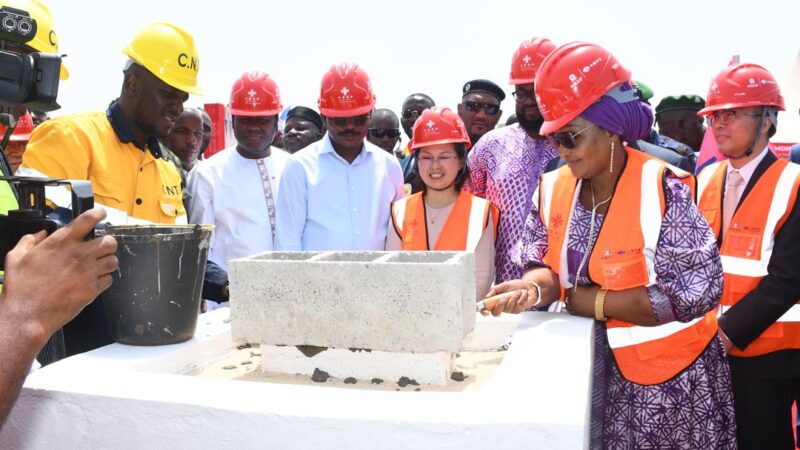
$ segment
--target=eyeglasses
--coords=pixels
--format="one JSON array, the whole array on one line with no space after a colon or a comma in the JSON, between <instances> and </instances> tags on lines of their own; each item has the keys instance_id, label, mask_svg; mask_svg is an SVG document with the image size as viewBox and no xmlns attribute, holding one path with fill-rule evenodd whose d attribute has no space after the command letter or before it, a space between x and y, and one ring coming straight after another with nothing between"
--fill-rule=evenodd
<instances>
[{"instance_id":1,"label":"eyeglasses","mask_svg":"<svg viewBox=\"0 0 800 450\"><path fill-rule=\"evenodd\" d=\"M472 112L477 112L482 110L488 115L496 115L499 111L500 106L498 105L477 102L469 101L465 101L463 104L467 111Z\"/></svg>"},{"instance_id":2,"label":"eyeglasses","mask_svg":"<svg viewBox=\"0 0 800 450\"><path fill-rule=\"evenodd\" d=\"M370 128L368 131L369 135L376 138L382 138L385 136L392 139L396 138L400 136L400 129Z\"/></svg>"},{"instance_id":3,"label":"eyeglasses","mask_svg":"<svg viewBox=\"0 0 800 450\"><path fill-rule=\"evenodd\" d=\"M527 92L522 90L518 90L511 93L517 103L525 103L527 100L532 99L536 102L535 94L532 92Z\"/></svg>"},{"instance_id":4,"label":"eyeglasses","mask_svg":"<svg viewBox=\"0 0 800 450\"><path fill-rule=\"evenodd\" d=\"M402 113L402 118L406 120L415 119L421 114L421 111L413 110L404 110Z\"/></svg>"},{"instance_id":5,"label":"eyeglasses","mask_svg":"<svg viewBox=\"0 0 800 450\"><path fill-rule=\"evenodd\" d=\"M707 125L712 126L717 122L723 125L731 122L735 120L739 114L747 116L756 116L760 117L762 113L751 113L742 111L734 110L725 110L721 111L717 111L706 116L706 121Z\"/></svg>"},{"instance_id":6,"label":"eyeglasses","mask_svg":"<svg viewBox=\"0 0 800 450\"><path fill-rule=\"evenodd\" d=\"M574 149L576 146L576 138L581 134L587 130L595 126L594 124L590 124L590 125L582 129L575 133L567 132L554 133L548 136L548 138L554 147L560 147L562 146L567 149Z\"/></svg>"},{"instance_id":7,"label":"eyeglasses","mask_svg":"<svg viewBox=\"0 0 800 450\"><path fill-rule=\"evenodd\" d=\"M418 163L421 165L430 165L436 162L442 165L448 164L458 160L458 156L454 153L450 153L444 154L438 157L434 157L430 155L419 155L417 158Z\"/></svg>"},{"instance_id":8,"label":"eyeglasses","mask_svg":"<svg viewBox=\"0 0 800 450\"><path fill-rule=\"evenodd\" d=\"M343 127L347 126L349 122L352 122L353 126L362 126L366 124L370 118L370 114L365 114L361 115L348 117L332 117L331 119L335 126L339 127Z\"/></svg>"}]
</instances>

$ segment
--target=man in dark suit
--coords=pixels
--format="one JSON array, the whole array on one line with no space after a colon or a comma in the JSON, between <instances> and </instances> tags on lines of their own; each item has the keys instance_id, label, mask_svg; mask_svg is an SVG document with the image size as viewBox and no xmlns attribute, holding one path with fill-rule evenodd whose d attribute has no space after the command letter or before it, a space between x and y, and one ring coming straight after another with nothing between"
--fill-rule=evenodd
<instances>
[{"instance_id":1,"label":"man in dark suit","mask_svg":"<svg viewBox=\"0 0 800 450\"><path fill-rule=\"evenodd\" d=\"M769 139L776 132L777 110L784 110L784 102L774 77L763 67L752 64L738 64L724 69L712 82L706 107L698 113L706 117L721 152L727 159L705 167L698 177L698 205L718 238L724 273L723 295L720 303L719 334L728 352L731 369L739 449L794 449L791 405L800 387L800 259L800 166L778 159L767 147Z\"/></svg>"}]
</instances>

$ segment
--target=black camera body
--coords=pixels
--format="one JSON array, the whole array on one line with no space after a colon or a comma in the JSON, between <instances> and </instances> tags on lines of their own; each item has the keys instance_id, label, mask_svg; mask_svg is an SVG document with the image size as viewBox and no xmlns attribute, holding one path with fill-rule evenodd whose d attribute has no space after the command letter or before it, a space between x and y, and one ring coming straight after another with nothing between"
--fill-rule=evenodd
<instances>
[{"instance_id":1,"label":"black camera body","mask_svg":"<svg viewBox=\"0 0 800 450\"><path fill-rule=\"evenodd\" d=\"M8 105L23 104L33 110L47 112L60 108L56 101L60 76L62 55L38 52L24 53L7 48L6 43L25 44L34 38L38 29L36 21L27 12L9 7L1 7L0 12L0 68L0 104Z\"/></svg>"},{"instance_id":2,"label":"black camera body","mask_svg":"<svg viewBox=\"0 0 800 450\"><path fill-rule=\"evenodd\" d=\"M84 180L70 180L43 178L10 176L0 178L15 187L19 193L19 209L10 211L5 215L0 214L0 270L4 269L5 255L14 248L22 236L44 230L49 234L70 222L73 218L94 207L94 200L91 182ZM66 187L71 189L72 203L72 210L65 208L51 208L46 203L45 190L47 186ZM86 239L95 237L93 231Z\"/></svg>"}]
</instances>

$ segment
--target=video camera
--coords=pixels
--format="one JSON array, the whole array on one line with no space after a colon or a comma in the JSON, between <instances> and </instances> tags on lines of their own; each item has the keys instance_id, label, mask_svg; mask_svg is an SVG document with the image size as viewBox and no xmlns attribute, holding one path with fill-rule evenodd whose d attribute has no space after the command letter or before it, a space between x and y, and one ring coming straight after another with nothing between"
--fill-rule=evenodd
<instances>
[{"instance_id":1,"label":"video camera","mask_svg":"<svg viewBox=\"0 0 800 450\"><path fill-rule=\"evenodd\" d=\"M23 104L32 110L47 112L61 108L56 102L60 73L62 55L22 51L18 44L26 44L36 36L37 24L28 12L5 6L0 9L0 104L5 105Z\"/></svg>"},{"instance_id":2,"label":"video camera","mask_svg":"<svg viewBox=\"0 0 800 450\"><path fill-rule=\"evenodd\" d=\"M82 213L94 207L94 200L91 182L84 180L70 180L11 176L0 178L15 187L19 193L19 209L9 211L7 216L0 214L0 270L4 270L4 263L6 254L15 247L18 242L24 235L46 230L48 235L60 228ZM72 204L71 210L66 208L51 208L46 204L45 187L67 187L71 190ZM94 238L93 231L86 239Z\"/></svg>"}]
</instances>

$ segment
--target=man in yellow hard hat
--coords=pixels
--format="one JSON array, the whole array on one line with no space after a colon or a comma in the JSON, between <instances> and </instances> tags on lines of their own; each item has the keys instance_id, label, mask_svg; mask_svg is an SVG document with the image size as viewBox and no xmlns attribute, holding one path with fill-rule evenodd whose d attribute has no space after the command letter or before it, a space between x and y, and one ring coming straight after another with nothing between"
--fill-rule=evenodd
<instances>
[{"instance_id":1,"label":"man in yellow hard hat","mask_svg":"<svg viewBox=\"0 0 800 450\"><path fill-rule=\"evenodd\" d=\"M180 176L176 168L162 157L158 139L166 137L175 120L181 113L190 93L198 95L197 76L199 64L198 54L192 36L183 29L168 23L152 23L140 31L123 51L129 58L124 69L124 80L119 98L113 101L106 111L74 114L45 121L31 136L18 175L85 180L92 181L96 204L106 209L108 221L114 224L157 223L186 223L186 213L182 203ZM69 207L70 199L66 190L49 189L46 197L58 207Z\"/></svg>"},{"instance_id":2,"label":"man in yellow hard hat","mask_svg":"<svg viewBox=\"0 0 800 450\"><path fill-rule=\"evenodd\" d=\"M84 180L91 180L96 205L104 208L107 214L106 221L113 224L186 223L186 213L182 200L181 177L175 166L163 158L158 140L165 138L190 94L200 94L196 79L200 60L193 39L188 32L172 24L162 22L147 25L122 52L130 58L125 65L123 83L119 98L113 101L106 111L74 114L48 120L32 132L18 175ZM85 352L112 342L107 330L102 302L95 302L87 307L77 318L64 327L66 355ZM71 206L71 197L65 189L57 187L48 189L46 196L57 209Z\"/></svg>"}]
</instances>

